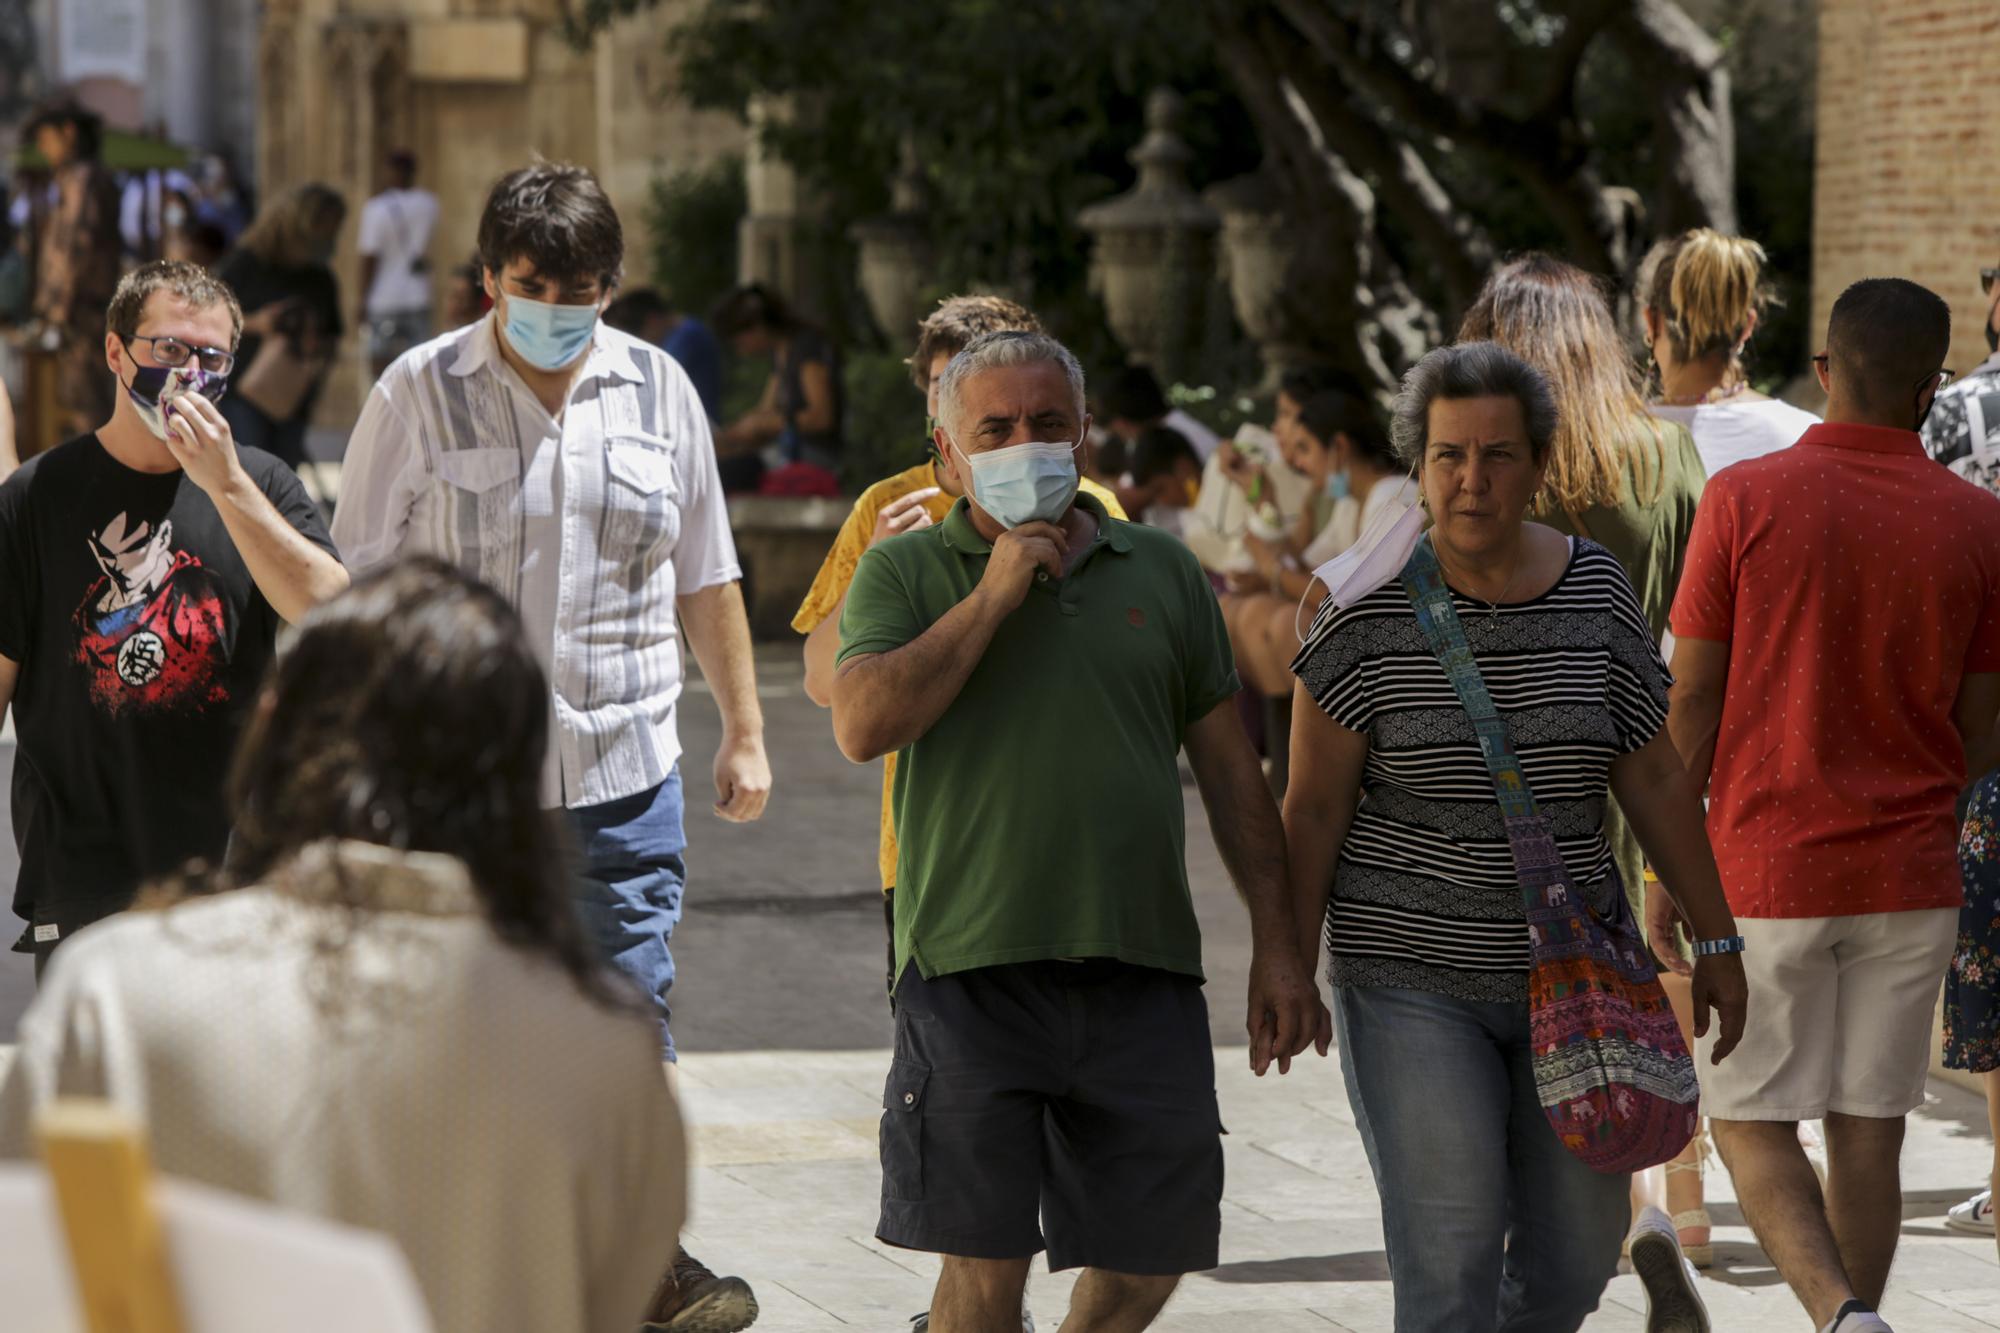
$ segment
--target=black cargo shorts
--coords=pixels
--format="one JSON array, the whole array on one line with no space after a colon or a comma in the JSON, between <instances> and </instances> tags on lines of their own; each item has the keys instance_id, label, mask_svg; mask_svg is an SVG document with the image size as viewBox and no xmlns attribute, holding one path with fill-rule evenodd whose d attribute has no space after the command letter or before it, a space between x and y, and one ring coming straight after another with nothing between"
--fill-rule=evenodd
<instances>
[{"instance_id":1,"label":"black cargo shorts","mask_svg":"<svg viewBox=\"0 0 2000 1333\"><path fill-rule=\"evenodd\" d=\"M997 965L924 980L914 963L906 966L896 989L896 1039L879 1134L883 1182L879 1239L899 1247L971 1258L1021 1258L1047 1249L1050 1270L1091 1267L1146 1277L1206 1270L1217 1264L1224 1167L1208 1019L1201 983L1193 977L1106 959Z\"/></svg>"}]
</instances>

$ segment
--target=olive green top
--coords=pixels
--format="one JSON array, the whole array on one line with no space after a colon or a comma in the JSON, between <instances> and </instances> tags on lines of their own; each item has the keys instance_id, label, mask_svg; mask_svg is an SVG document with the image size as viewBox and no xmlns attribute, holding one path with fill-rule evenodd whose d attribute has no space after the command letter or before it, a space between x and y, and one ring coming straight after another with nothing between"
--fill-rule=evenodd
<instances>
[{"instance_id":1,"label":"olive green top","mask_svg":"<svg viewBox=\"0 0 2000 1333\"><path fill-rule=\"evenodd\" d=\"M1656 638L1666 634L1670 609L1684 568L1686 548L1707 474L1690 433L1678 424L1651 419L1645 432L1626 444L1627 468L1620 505L1594 506L1573 514L1557 509L1536 515L1538 519L1563 532L1586 537L1607 548L1618 559L1638 595L1640 606ZM1637 838L1613 799L1608 805L1604 831L1636 915L1642 915L1644 855ZM1641 503L1637 495L1640 478L1659 478L1650 503Z\"/></svg>"}]
</instances>

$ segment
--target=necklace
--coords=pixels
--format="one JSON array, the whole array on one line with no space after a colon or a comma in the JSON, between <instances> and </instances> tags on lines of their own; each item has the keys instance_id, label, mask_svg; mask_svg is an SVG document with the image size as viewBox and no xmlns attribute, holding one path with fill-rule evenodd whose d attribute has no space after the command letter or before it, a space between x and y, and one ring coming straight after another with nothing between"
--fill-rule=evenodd
<instances>
[{"instance_id":1,"label":"necklace","mask_svg":"<svg viewBox=\"0 0 2000 1333\"><path fill-rule=\"evenodd\" d=\"M1720 385L1697 395L1668 395L1663 392L1659 400L1663 405L1680 406L1697 406L1718 404L1734 398L1749 390L1748 382L1738 382L1730 385Z\"/></svg>"},{"instance_id":2,"label":"necklace","mask_svg":"<svg viewBox=\"0 0 2000 1333\"><path fill-rule=\"evenodd\" d=\"M1527 563L1524 555L1517 563L1515 570L1511 573L1498 599L1492 602L1469 593L1464 594L1468 599L1477 602L1483 602L1487 607L1489 621L1495 620L1501 606L1509 601L1516 582ZM1446 572L1448 581L1452 571L1447 567Z\"/></svg>"}]
</instances>

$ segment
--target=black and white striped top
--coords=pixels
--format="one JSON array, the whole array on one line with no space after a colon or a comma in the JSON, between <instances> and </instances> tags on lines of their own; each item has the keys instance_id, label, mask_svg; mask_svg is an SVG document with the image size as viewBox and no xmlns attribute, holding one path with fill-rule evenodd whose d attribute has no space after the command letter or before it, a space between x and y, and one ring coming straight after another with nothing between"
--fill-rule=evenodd
<instances>
[{"instance_id":1,"label":"black and white striped top","mask_svg":"<svg viewBox=\"0 0 2000 1333\"><path fill-rule=\"evenodd\" d=\"M1485 1002L1524 1000L1528 951L1523 908L1502 816L1469 719L1423 635L1400 581L1393 581L1348 609L1323 606L1292 669L1333 720L1369 738L1361 804L1341 851L1326 927L1333 985L1400 986ZM1574 880L1602 911L1618 891L1611 852L1602 835L1611 762L1651 740L1666 720L1668 675L1626 575L1611 553L1589 541L1574 541L1570 564L1555 586L1538 598L1497 608L1454 592L1454 604L1526 777Z\"/></svg>"}]
</instances>

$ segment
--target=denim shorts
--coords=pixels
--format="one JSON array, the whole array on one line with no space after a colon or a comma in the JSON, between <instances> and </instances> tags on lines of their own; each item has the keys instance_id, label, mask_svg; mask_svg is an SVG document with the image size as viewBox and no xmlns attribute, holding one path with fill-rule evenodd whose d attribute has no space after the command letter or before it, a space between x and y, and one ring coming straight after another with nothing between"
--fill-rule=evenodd
<instances>
[{"instance_id":1,"label":"denim shorts","mask_svg":"<svg viewBox=\"0 0 2000 1333\"><path fill-rule=\"evenodd\" d=\"M1207 1010L1196 978L1102 959L993 966L926 979L911 963L896 988L896 1038L880 1130L883 1183L879 1239L900 1247L970 1258L1023 1258L1046 1249L1051 1271L1085 1266L1134 1275L1167 1276L1213 1268L1217 1261L1224 1165Z\"/></svg>"},{"instance_id":2,"label":"denim shorts","mask_svg":"<svg viewBox=\"0 0 2000 1333\"><path fill-rule=\"evenodd\" d=\"M636 984L654 1007L665 1060L675 1060L668 997L676 973L669 943L681 914L686 871L681 775L677 765L665 782L649 790L597 805L566 811L581 859L573 890L573 901L586 938L605 962Z\"/></svg>"}]
</instances>

